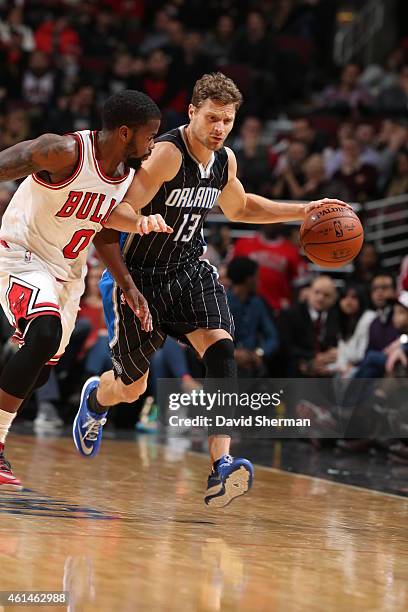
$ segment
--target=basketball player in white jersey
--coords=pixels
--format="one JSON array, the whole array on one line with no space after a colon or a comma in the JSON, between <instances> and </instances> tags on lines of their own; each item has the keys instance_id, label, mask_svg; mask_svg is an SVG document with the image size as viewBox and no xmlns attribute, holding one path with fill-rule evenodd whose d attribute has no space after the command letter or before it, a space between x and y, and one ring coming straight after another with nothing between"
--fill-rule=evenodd
<instances>
[{"instance_id":1,"label":"basketball player in white jersey","mask_svg":"<svg viewBox=\"0 0 408 612\"><path fill-rule=\"evenodd\" d=\"M100 132L86 130L63 136L45 134L34 140L20 143L0 153L0 182L26 177L14 195L3 218L0 233L0 303L22 347L6 364L0 375L0 490L23 488L4 457L4 444L7 433L19 407L32 390L44 384L49 374L49 366L55 365L65 350L72 332L84 287L87 253L91 242L103 227L143 234L153 231L172 232L159 215L143 216L122 200L141 162L150 155L160 123L160 111L152 100L140 92L128 90L114 95L105 103L102 119L103 128ZM148 306L130 278L122 286L125 298L146 330L152 329Z\"/></svg>"}]
</instances>

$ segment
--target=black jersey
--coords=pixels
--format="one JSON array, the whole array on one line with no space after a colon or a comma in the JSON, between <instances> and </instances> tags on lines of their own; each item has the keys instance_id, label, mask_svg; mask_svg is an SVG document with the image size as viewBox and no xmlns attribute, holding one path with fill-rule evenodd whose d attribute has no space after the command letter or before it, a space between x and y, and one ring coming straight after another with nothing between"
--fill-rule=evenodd
<instances>
[{"instance_id":1,"label":"black jersey","mask_svg":"<svg viewBox=\"0 0 408 612\"><path fill-rule=\"evenodd\" d=\"M159 137L156 142L171 141L182 153L182 163L176 176L170 181L163 184L151 202L143 210L143 215L161 214L167 224L174 229L172 234L154 233L144 236L132 234L121 234L122 251L128 268L143 274L161 274L171 273L199 258L204 250L203 223L209 211L215 204L228 179L228 156L225 148L215 151L207 167L203 166L190 152L184 136L184 125Z\"/></svg>"}]
</instances>

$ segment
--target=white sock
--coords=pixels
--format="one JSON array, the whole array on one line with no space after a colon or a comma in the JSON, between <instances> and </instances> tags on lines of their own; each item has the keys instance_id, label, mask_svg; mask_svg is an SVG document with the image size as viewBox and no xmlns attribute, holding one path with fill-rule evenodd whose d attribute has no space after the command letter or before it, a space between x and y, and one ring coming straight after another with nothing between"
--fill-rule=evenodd
<instances>
[{"instance_id":1,"label":"white sock","mask_svg":"<svg viewBox=\"0 0 408 612\"><path fill-rule=\"evenodd\" d=\"M17 413L11 413L0 409L0 443L4 443L11 424L15 417Z\"/></svg>"}]
</instances>

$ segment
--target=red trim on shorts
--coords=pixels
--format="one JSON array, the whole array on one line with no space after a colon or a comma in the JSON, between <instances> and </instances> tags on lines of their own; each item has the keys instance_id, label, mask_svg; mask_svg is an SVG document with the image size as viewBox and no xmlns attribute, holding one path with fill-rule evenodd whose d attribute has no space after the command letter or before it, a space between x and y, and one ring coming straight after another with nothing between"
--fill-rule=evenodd
<instances>
[{"instance_id":1,"label":"red trim on shorts","mask_svg":"<svg viewBox=\"0 0 408 612\"><path fill-rule=\"evenodd\" d=\"M30 315L23 317L26 320L32 320L38 317L43 316L50 316L48 315L56 316L60 318L61 318L61 315L59 311L53 310L44 310L46 311L36 312L38 313L33 313Z\"/></svg>"},{"instance_id":2,"label":"red trim on shorts","mask_svg":"<svg viewBox=\"0 0 408 612\"><path fill-rule=\"evenodd\" d=\"M60 307L58 304L46 302L42 303L37 303L36 301L35 306L35 308L50 307L54 309L54 308L60 311Z\"/></svg>"},{"instance_id":3,"label":"red trim on shorts","mask_svg":"<svg viewBox=\"0 0 408 612\"><path fill-rule=\"evenodd\" d=\"M96 138L97 130L93 130L90 134L92 146L92 154L95 168L100 178L105 182L112 184L117 184L122 182L128 177L130 170L128 167L124 175L117 177L111 177L106 174L103 169L99 164L96 154Z\"/></svg>"},{"instance_id":4,"label":"red trim on shorts","mask_svg":"<svg viewBox=\"0 0 408 612\"><path fill-rule=\"evenodd\" d=\"M45 365L51 366L54 367L57 365L58 365L58 363L63 354L59 354L61 355L56 355L48 361Z\"/></svg>"},{"instance_id":5,"label":"red trim on shorts","mask_svg":"<svg viewBox=\"0 0 408 612\"><path fill-rule=\"evenodd\" d=\"M0 245L8 249L10 249L10 248L7 242L6 241L1 239L0 241Z\"/></svg>"},{"instance_id":6,"label":"red trim on shorts","mask_svg":"<svg viewBox=\"0 0 408 612\"><path fill-rule=\"evenodd\" d=\"M81 135L77 133L67 134L68 135L72 135L77 141L79 145L79 159L75 168L71 176L58 183L50 183L39 177L38 173L33 173L32 177L35 182L43 186L52 190L58 190L63 188L67 186L76 179L82 169L83 164L84 160L84 145L83 140Z\"/></svg>"}]
</instances>

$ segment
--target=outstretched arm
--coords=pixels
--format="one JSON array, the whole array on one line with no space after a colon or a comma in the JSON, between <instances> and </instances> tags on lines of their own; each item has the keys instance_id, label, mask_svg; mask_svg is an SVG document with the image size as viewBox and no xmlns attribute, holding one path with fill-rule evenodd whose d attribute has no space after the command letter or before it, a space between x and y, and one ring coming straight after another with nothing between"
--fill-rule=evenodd
<instances>
[{"instance_id":1,"label":"outstretched arm","mask_svg":"<svg viewBox=\"0 0 408 612\"><path fill-rule=\"evenodd\" d=\"M126 201L121 201L116 207L109 216L108 220L104 223L104 227L127 233L135 233L143 235L152 232L157 232L172 233L173 229L167 225L161 215L157 214L146 216L142 215L137 211Z\"/></svg>"},{"instance_id":2,"label":"outstretched arm","mask_svg":"<svg viewBox=\"0 0 408 612\"><path fill-rule=\"evenodd\" d=\"M163 183L173 179L177 174L180 168L182 159L181 153L176 146L169 142L161 142L156 144L150 157L143 163L141 167L135 175L129 188L122 201L130 204L132 208L138 212L144 207L149 204L159 190Z\"/></svg>"},{"instance_id":3,"label":"outstretched arm","mask_svg":"<svg viewBox=\"0 0 408 612\"><path fill-rule=\"evenodd\" d=\"M53 134L44 134L36 139L22 142L0 152L0 181L6 181L18 179L39 171L45 170L51 173L61 173L65 171L70 171L77 161L78 153L78 146L76 140L73 136L61 136Z\"/></svg>"},{"instance_id":4,"label":"outstretched arm","mask_svg":"<svg viewBox=\"0 0 408 612\"><path fill-rule=\"evenodd\" d=\"M237 166L235 156L231 150L227 148L229 159L229 181L219 197L218 202L226 217L233 221L264 224L294 221L303 221L307 214L313 209L319 206L323 203L345 206L349 205L337 199L326 199L311 202L307 204L294 202L292 203L276 202L255 194L247 194L236 175Z\"/></svg>"},{"instance_id":5,"label":"outstretched arm","mask_svg":"<svg viewBox=\"0 0 408 612\"><path fill-rule=\"evenodd\" d=\"M152 319L147 301L137 288L122 256L119 241L119 233L111 229L104 229L94 237L94 245L99 256L104 265L108 268L118 286L119 286L126 301L135 314L139 318L143 330L148 332L152 330Z\"/></svg>"}]
</instances>

